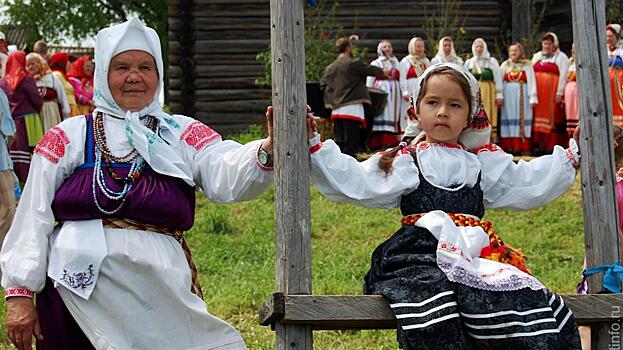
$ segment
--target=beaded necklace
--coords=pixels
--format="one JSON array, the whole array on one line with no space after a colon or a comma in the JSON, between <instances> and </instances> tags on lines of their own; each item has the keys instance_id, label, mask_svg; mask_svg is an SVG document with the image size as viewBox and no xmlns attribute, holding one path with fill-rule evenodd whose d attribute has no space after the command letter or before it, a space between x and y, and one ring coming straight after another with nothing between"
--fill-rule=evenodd
<instances>
[{"instance_id":1,"label":"beaded necklace","mask_svg":"<svg viewBox=\"0 0 623 350\"><path fill-rule=\"evenodd\" d=\"M113 155L106 143L103 115L99 112L94 118L93 131L95 142L95 161L92 182L92 194L96 206L101 213L108 215L112 215L118 212L123 206L126 200L126 196L136 181L140 178L145 162L138 152L134 149L126 155L119 157ZM123 181L123 189L119 192L110 189L106 184L102 165L103 161L106 168L115 181ZM106 198L116 201L122 201L115 209L111 210L104 209L97 199L97 187ZM131 163L130 169L126 177L122 177L115 173L112 164L113 161L123 163ZM154 117L148 116L145 123L147 127L154 131L158 122Z\"/></svg>"},{"instance_id":2,"label":"beaded necklace","mask_svg":"<svg viewBox=\"0 0 623 350\"><path fill-rule=\"evenodd\" d=\"M469 175L467 163L467 159L463 151L461 154L461 168L464 169L464 177L460 186L452 188L446 187L433 183L425 174L423 170L423 165L420 159L420 146L424 143L419 143L416 148L416 157L419 168L420 173L425 180L431 185L436 188L451 192L456 192L460 190L465 187L468 181L468 175Z\"/></svg>"}]
</instances>

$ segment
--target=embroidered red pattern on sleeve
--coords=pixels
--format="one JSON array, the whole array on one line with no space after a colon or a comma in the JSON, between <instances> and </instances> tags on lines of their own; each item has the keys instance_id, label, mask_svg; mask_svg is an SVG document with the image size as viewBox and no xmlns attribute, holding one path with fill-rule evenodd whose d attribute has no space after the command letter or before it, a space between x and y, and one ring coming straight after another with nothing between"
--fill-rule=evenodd
<instances>
[{"instance_id":1,"label":"embroidered red pattern on sleeve","mask_svg":"<svg viewBox=\"0 0 623 350\"><path fill-rule=\"evenodd\" d=\"M46 133L40 141L33 152L41 155L50 161L54 163L58 163L61 158L65 155L65 151L66 147L70 142L64 130L57 126L55 126Z\"/></svg>"},{"instance_id":2,"label":"embroidered red pattern on sleeve","mask_svg":"<svg viewBox=\"0 0 623 350\"><path fill-rule=\"evenodd\" d=\"M198 121L193 121L186 129L181 135L180 139L185 141L189 145L193 147L197 150L214 141L221 138L221 135L209 127L202 123Z\"/></svg>"},{"instance_id":3,"label":"embroidered red pattern on sleeve","mask_svg":"<svg viewBox=\"0 0 623 350\"><path fill-rule=\"evenodd\" d=\"M498 145L491 143L490 143L477 148L473 150L472 149L473 153L478 154L486 151L491 152L502 151L502 150Z\"/></svg>"},{"instance_id":4,"label":"embroidered red pattern on sleeve","mask_svg":"<svg viewBox=\"0 0 623 350\"><path fill-rule=\"evenodd\" d=\"M9 288L5 290L5 299L10 297L19 296L23 296L31 298L33 298L34 293L31 291L27 289L23 288Z\"/></svg>"}]
</instances>

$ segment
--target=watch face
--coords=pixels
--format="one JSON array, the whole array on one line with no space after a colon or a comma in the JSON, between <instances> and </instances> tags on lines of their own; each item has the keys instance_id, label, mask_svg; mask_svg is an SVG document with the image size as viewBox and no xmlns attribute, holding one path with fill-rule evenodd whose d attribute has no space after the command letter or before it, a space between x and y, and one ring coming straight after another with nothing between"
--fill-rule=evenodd
<instances>
[{"instance_id":1,"label":"watch face","mask_svg":"<svg viewBox=\"0 0 623 350\"><path fill-rule=\"evenodd\" d=\"M268 164L268 156L265 152L261 152L261 150L258 154L258 159L261 164L264 165Z\"/></svg>"}]
</instances>

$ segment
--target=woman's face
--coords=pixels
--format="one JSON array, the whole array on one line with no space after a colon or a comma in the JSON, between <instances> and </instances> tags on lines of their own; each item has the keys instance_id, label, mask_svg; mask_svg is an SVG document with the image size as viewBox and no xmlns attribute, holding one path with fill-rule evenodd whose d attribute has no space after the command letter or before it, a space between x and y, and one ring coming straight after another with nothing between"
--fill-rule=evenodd
<instances>
[{"instance_id":1,"label":"woman's face","mask_svg":"<svg viewBox=\"0 0 623 350\"><path fill-rule=\"evenodd\" d=\"M93 76L94 68L94 63L91 61L86 61L83 65L83 69L84 73L87 77L91 77Z\"/></svg>"},{"instance_id":2,"label":"woman's face","mask_svg":"<svg viewBox=\"0 0 623 350\"><path fill-rule=\"evenodd\" d=\"M446 56L450 55L452 46L452 41L447 39L443 41L443 47L444 55Z\"/></svg>"},{"instance_id":3,"label":"woman's face","mask_svg":"<svg viewBox=\"0 0 623 350\"><path fill-rule=\"evenodd\" d=\"M113 57L109 65L108 80L108 85L114 100L122 109L136 112L141 110L150 104L153 100L159 84L159 76L155 60L149 53L137 50L133 50L123 52Z\"/></svg>"},{"instance_id":4,"label":"woman's face","mask_svg":"<svg viewBox=\"0 0 623 350\"><path fill-rule=\"evenodd\" d=\"M420 40L417 40L415 43L415 54L418 56L423 56L425 53L425 45L424 41Z\"/></svg>"},{"instance_id":5,"label":"woman's face","mask_svg":"<svg viewBox=\"0 0 623 350\"><path fill-rule=\"evenodd\" d=\"M381 46L381 47L383 51L387 56L391 56L393 54L393 50L392 46L390 42L384 41Z\"/></svg>"},{"instance_id":6,"label":"woman's face","mask_svg":"<svg viewBox=\"0 0 623 350\"><path fill-rule=\"evenodd\" d=\"M34 59L31 58L26 60L26 64L25 69L27 73L31 76L33 76L40 73L40 68L38 62Z\"/></svg>"},{"instance_id":7,"label":"woman's face","mask_svg":"<svg viewBox=\"0 0 623 350\"><path fill-rule=\"evenodd\" d=\"M607 29L606 32L606 37L607 45L611 47L615 46L616 42L615 35L611 29Z\"/></svg>"},{"instance_id":8,"label":"woman's face","mask_svg":"<svg viewBox=\"0 0 623 350\"><path fill-rule=\"evenodd\" d=\"M513 45L509 47L509 58L511 58L511 60L516 61L518 60L521 54L521 52L517 46L518 45Z\"/></svg>"},{"instance_id":9,"label":"woman's face","mask_svg":"<svg viewBox=\"0 0 623 350\"><path fill-rule=\"evenodd\" d=\"M549 55L554 53L555 49L555 47L553 41L550 39L546 39L542 41L542 52L545 54Z\"/></svg>"},{"instance_id":10,"label":"woman's face","mask_svg":"<svg viewBox=\"0 0 623 350\"><path fill-rule=\"evenodd\" d=\"M484 44L480 41L479 41L474 45L474 49L477 56L481 56L484 51Z\"/></svg>"}]
</instances>

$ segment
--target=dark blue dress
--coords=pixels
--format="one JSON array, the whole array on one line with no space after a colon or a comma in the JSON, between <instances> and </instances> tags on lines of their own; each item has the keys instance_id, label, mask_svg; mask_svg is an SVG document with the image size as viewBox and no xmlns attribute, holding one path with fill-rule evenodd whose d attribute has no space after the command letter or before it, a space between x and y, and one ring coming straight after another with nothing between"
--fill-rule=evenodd
<instances>
[{"instance_id":1,"label":"dark blue dress","mask_svg":"<svg viewBox=\"0 0 623 350\"><path fill-rule=\"evenodd\" d=\"M495 291L483 290L450 281L438 266L436 261L437 239L425 228L410 225L401 227L394 235L376 248L372 255L370 269L365 278L364 293L384 295L388 299L398 322L397 335L401 348L408 350L415 349L501 349L508 350L581 349L576 323L572 313L559 296L547 290L534 290L527 288L511 291ZM401 198L401 211L404 216L438 210L448 213L470 214L480 218L484 217L483 193L480 187L480 176L473 188L466 187L454 192L436 188L428 182L419 171L420 185L415 191Z\"/></svg>"}]
</instances>

